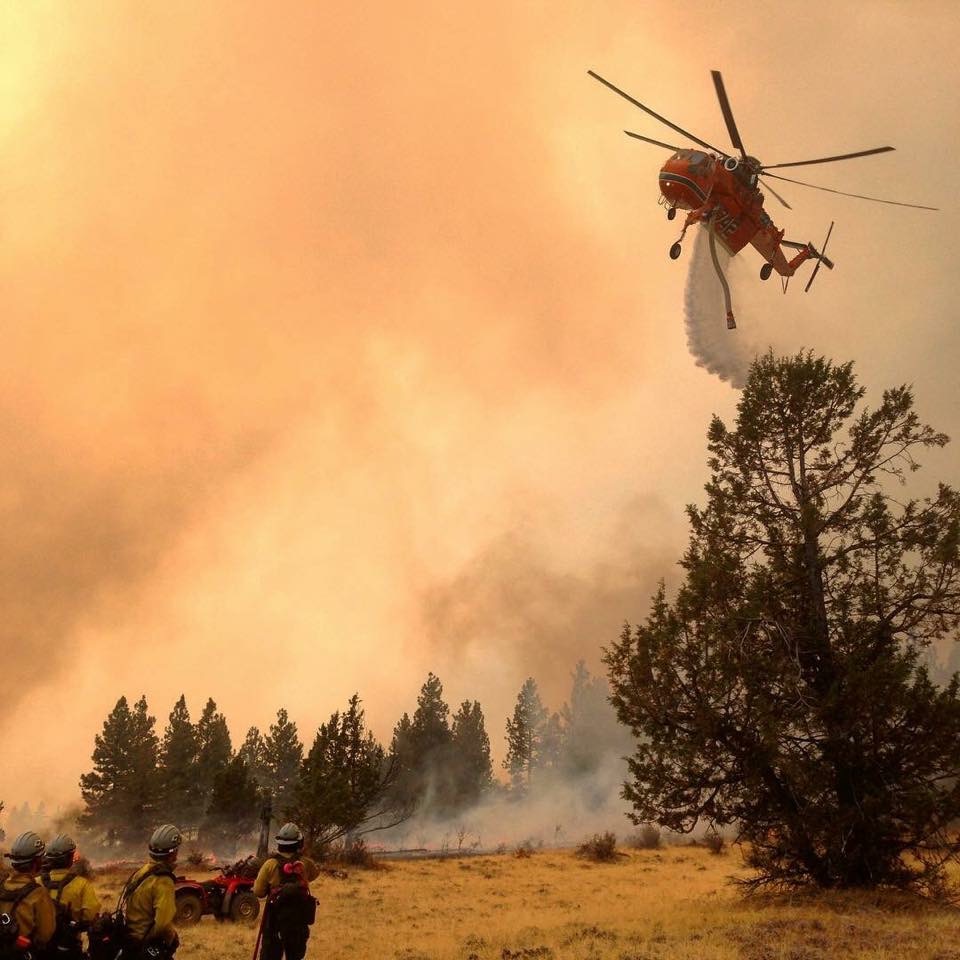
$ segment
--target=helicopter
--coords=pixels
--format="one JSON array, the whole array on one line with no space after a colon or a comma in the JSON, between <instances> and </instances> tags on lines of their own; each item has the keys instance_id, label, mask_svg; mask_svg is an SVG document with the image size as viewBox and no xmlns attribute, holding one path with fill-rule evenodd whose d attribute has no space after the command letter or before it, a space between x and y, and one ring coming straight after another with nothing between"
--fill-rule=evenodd
<instances>
[{"instance_id":1,"label":"helicopter","mask_svg":"<svg viewBox=\"0 0 960 960\"><path fill-rule=\"evenodd\" d=\"M853 194L792 179L769 171L783 168L835 162L892 151L893 147L887 146L815 159L766 165L746 152L735 121L721 73L713 69L711 75L730 139L739 156L725 152L690 133L654 111L594 71L589 69L588 74L612 91L703 149L678 147L629 130L624 131L629 137L672 151L672 155L663 165L659 174L660 204L667 207L667 220L675 219L678 209L688 211L679 239L670 247L669 256L675 260L680 256L682 242L689 227L700 223L709 230L711 258L724 292L728 330L736 327L729 287L717 257L716 244L718 240L732 257L749 242L765 260L760 270L760 279L767 280L775 269L782 278L784 293L791 277L806 260L815 260L816 264L804 289L808 292L822 264L832 270L835 263L824 255L835 223L830 225L820 251L813 244L786 240L765 209L760 184L787 209L793 208L764 178L772 178L844 196L917 209L934 210L938 208ZM783 248L798 251L788 260Z\"/></svg>"}]
</instances>

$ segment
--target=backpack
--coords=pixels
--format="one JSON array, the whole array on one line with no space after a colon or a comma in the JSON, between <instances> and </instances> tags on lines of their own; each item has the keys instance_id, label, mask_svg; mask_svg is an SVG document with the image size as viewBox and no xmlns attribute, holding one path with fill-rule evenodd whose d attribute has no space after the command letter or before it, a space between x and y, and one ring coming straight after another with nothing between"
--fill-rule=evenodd
<instances>
[{"instance_id":1,"label":"backpack","mask_svg":"<svg viewBox=\"0 0 960 960\"><path fill-rule=\"evenodd\" d=\"M9 904L8 909L0 914L0 960L8 958L22 958L30 956L29 951L29 941L21 937L18 923L15 918L16 906L40 885L32 879L27 884L15 890L9 890L4 883L0 885L0 902Z\"/></svg>"},{"instance_id":2,"label":"backpack","mask_svg":"<svg viewBox=\"0 0 960 960\"><path fill-rule=\"evenodd\" d=\"M52 880L49 872L43 875L43 883L50 893L56 909L57 920L55 933L49 945L49 949L53 952L63 952L69 949L79 950L80 944L79 938L80 926L73 918L69 907L61 901L64 889L80 874L69 870L61 880Z\"/></svg>"},{"instance_id":3,"label":"backpack","mask_svg":"<svg viewBox=\"0 0 960 960\"><path fill-rule=\"evenodd\" d=\"M270 896L268 902L268 907L271 923L280 929L310 926L315 922L317 901L310 892L308 883L303 879L302 864L298 861L279 863L280 884Z\"/></svg>"}]
</instances>

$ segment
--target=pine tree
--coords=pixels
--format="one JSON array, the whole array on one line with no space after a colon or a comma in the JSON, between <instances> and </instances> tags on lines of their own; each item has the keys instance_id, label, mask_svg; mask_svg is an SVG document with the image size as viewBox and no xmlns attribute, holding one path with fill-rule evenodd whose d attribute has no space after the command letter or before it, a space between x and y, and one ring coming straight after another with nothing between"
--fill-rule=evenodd
<instances>
[{"instance_id":1,"label":"pine tree","mask_svg":"<svg viewBox=\"0 0 960 960\"><path fill-rule=\"evenodd\" d=\"M451 764L454 777L454 799L457 810L464 810L475 804L491 788L493 777L489 738L485 729L484 716L479 702L464 701L452 719Z\"/></svg>"},{"instance_id":2,"label":"pine tree","mask_svg":"<svg viewBox=\"0 0 960 960\"><path fill-rule=\"evenodd\" d=\"M242 756L249 772L250 776L261 790L266 789L270 781L270 775L266 758L266 744L263 736L256 726L252 726L247 732L244 742L238 750L238 755Z\"/></svg>"},{"instance_id":3,"label":"pine tree","mask_svg":"<svg viewBox=\"0 0 960 960\"><path fill-rule=\"evenodd\" d=\"M199 824L202 811L202 793L197 781L198 744L196 732L190 718L185 696L181 695L170 715L160 749L158 780L159 805L162 818L176 823L185 829Z\"/></svg>"},{"instance_id":4,"label":"pine tree","mask_svg":"<svg viewBox=\"0 0 960 960\"><path fill-rule=\"evenodd\" d=\"M625 757L632 750L632 742L628 731L618 722L615 710L610 702L610 687L605 677L593 677L582 660L577 663L573 674L570 698L560 711L563 729L563 743L559 765L565 776L582 779L590 778L608 757Z\"/></svg>"},{"instance_id":5,"label":"pine tree","mask_svg":"<svg viewBox=\"0 0 960 960\"><path fill-rule=\"evenodd\" d=\"M400 763L397 791L405 803L421 806L440 816L448 815L455 806L456 787L451 755L452 735L449 720L449 707L443 699L442 682L431 672L422 686L413 718L407 722L406 714L401 722L403 729L394 730L394 751Z\"/></svg>"},{"instance_id":6,"label":"pine tree","mask_svg":"<svg viewBox=\"0 0 960 960\"><path fill-rule=\"evenodd\" d=\"M527 792L534 778L534 771L543 767L543 738L547 731L548 712L542 703L535 680L529 677L524 683L519 693L512 717L507 719L506 728L507 753L502 765L510 773L512 788L519 793Z\"/></svg>"},{"instance_id":7,"label":"pine tree","mask_svg":"<svg viewBox=\"0 0 960 960\"><path fill-rule=\"evenodd\" d=\"M105 721L102 734L96 736L93 755L94 769L81 777L81 793L86 807L80 819L81 824L99 833L105 842L112 845L142 845L153 821L157 784L158 741L154 729L155 719L149 715L146 700L142 696L131 710L125 697L121 697Z\"/></svg>"},{"instance_id":8,"label":"pine tree","mask_svg":"<svg viewBox=\"0 0 960 960\"><path fill-rule=\"evenodd\" d=\"M275 816L282 819L288 816L294 801L293 793L299 776L303 753L303 747L299 738L296 724L290 721L286 710L282 708L278 710L276 722L270 726L268 735L265 740L265 764L268 774L268 787Z\"/></svg>"},{"instance_id":9,"label":"pine tree","mask_svg":"<svg viewBox=\"0 0 960 960\"><path fill-rule=\"evenodd\" d=\"M931 499L902 501L890 488L916 468L915 454L947 439L919 421L908 387L887 390L878 409L856 412L864 394L848 365L838 366L806 354L780 360L769 354L753 364L732 431L715 417L708 432L710 478L705 508L689 507L691 540L682 565L687 576L672 604L661 586L645 624L625 631L606 655L619 716L644 742L630 762L631 781L624 788L637 822L655 821L682 832L698 824L735 825L759 873L754 883L832 887L935 885L943 879L944 856L960 854L960 843L944 829L960 816L960 701L956 679L942 690L931 683L921 659L927 645L953 633L960 621L960 495L942 483Z\"/></svg>"},{"instance_id":10,"label":"pine tree","mask_svg":"<svg viewBox=\"0 0 960 960\"><path fill-rule=\"evenodd\" d=\"M303 765L295 791L295 801L292 813L314 849L320 848L343 836L352 836L397 825L406 815L402 805L398 805L391 790L396 768L386 757L384 749L366 729L364 712L358 694L353 694L344 713L334 712L327 723L321 725Z\"/></svg>"},{"instance_id":11,"label":"pine tree","mask_svg":"<svg viewBox=\"0 0 960 960\"><path fill-rule=\"evenodd\" d=\"M232 744L226 720L223 714L218 711L214 700L209 698L196 725L197 760L195 776L202 800L202 809L206 809L212 796L214 781L225 770L233 755Z\"/></svg>"},{"instance_id":12,"label":"pine tree","mask_svg":"<svg viewBox=\"0 0 960 960\"><path fill-rule=\"evenodd\" d=\"M202 842L211 844L216 850L233 855L240 844L249 839L257 828L260 808L260 795L243 755L238 753L215 776L210 803L207 810L202 833Z\"/></svg>"}]
</instances>

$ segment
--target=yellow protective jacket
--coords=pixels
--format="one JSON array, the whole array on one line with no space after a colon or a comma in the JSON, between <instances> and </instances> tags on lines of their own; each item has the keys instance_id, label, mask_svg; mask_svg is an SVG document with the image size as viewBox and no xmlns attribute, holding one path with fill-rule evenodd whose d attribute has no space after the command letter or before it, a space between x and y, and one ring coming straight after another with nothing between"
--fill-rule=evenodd
<instances>
[{"instance_id":1,"label":"yellow protective jacket","mask_svg":"<svg viewBox=\"0 0 960 960\"><path fill-rule=\"evenodd\" d=\"M264 897L274 892L281 884L281 868L283 864L300 861L303 865L303 877L309 883L319 875L319 869L315 862L305 857L299 857L294 854L277 853L264 862L253 885L253 893L258 897Z\"/></svg>"},{"instance_id":2,"label":"yellow protective jacket","mask_svg":"<svg viewBox=\"0 0 960 960\"><path fill-rule=\"evenodd\" d=\"M44 882L55 904L61 905L69 919L83 926L88 926L100 912L101 906L99 899L90 880L84 877L75 875L71 877L69 868L51 869L44 877Z\"/></svg>"},{"instance_id":3,"label":"yellow protective jacket","mask_svg":"<svg viewBox=\"0 0 960 960\"><path fill-rule=\"evenodd\" d=\"M13 894L34 881L38 885L17 903L13 913L19 928L19 935L29 939L34 947L43 949L53 936L56 928L56 909L48 892L39 880L28 875L14 872L8 875L0 885L0 912L9 912L13 902Z\"/></svg>"},{"instance_id":4,"label":"yellow protective jacket","mask_svg":"<svg viewBox=\"0 0 960 960\"><path fill-rule=\"evenodd\" d=\"M167 865L150 862L139 869L128 881L127 889L132 890L126 901L125 912L128 937L136 941L157 940L171 942L177 937L173 922L176 912L174 877Z\"/></svg>"}]
</instances>

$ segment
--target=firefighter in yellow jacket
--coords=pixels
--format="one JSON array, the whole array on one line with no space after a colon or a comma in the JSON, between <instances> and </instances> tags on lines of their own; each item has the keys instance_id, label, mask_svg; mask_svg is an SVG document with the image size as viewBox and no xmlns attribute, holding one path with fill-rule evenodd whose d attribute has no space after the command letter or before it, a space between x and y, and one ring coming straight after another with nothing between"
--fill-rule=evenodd
<instances>
[{"instance_id":1,"label":"firefighter in yellow jacket","mask_svg":"<svg viewBox=\"0 0 960 960\"><path fill-rule=\"evenodd\" d=\"M74 868L76 853L76 844L68 835L60 834L47 845L44 860L43 884L49 890L57 910L57 927L52 946L52 952L63 960L81 960L84 956L80 936L81 932L89 929L91 924L100 912L100 902L90 880Z\"/></svg>"},{"instance_id":2,"label":"firefighter in yellow jacket","mask_svg":"<svg viewBox=\"0 0 960 960\"><path fill-rule=\"evenodd\" d=\"M314 920L316 902L309 891L309 883L319 875L319 869L314 861L299 855L304 841L300 830L294 823L286 823L276 834L277 852L263 864L254 883L253 892L257 897L268 897L261 933L263 942L259 960L301 960L305 955L310 926Z\"/></svg>"},{"instance_id":3,"label":"firefighter in yellow jacket","mask_svg":"<svg viewBox=\"0 0 960 960\"><path fill-rule=\"evenodd\" d=\"M12 871L0 885L0 953L7 951L14 955L36 956L43 953L54 934L56 923L56 910L47 890L37 878L41 871L45 845L36 833L27 831L16 838L7 857L11 861Z\"/></svg>"},{"instance_id":4,"label":"firefighter in yellow jacket","mask_svg":"<svg viewBox=\"0 0 960 960\"><path fill-rule=\"evenodd\" d=\"M122 895L126 925L125 934L124 957L147 958L172 958L180 942L173 924L176 911L174 867L182 837L178 828L168 823L154 830L149 843L150 860L130 877Z\"/></svg>"}]
</instances>

